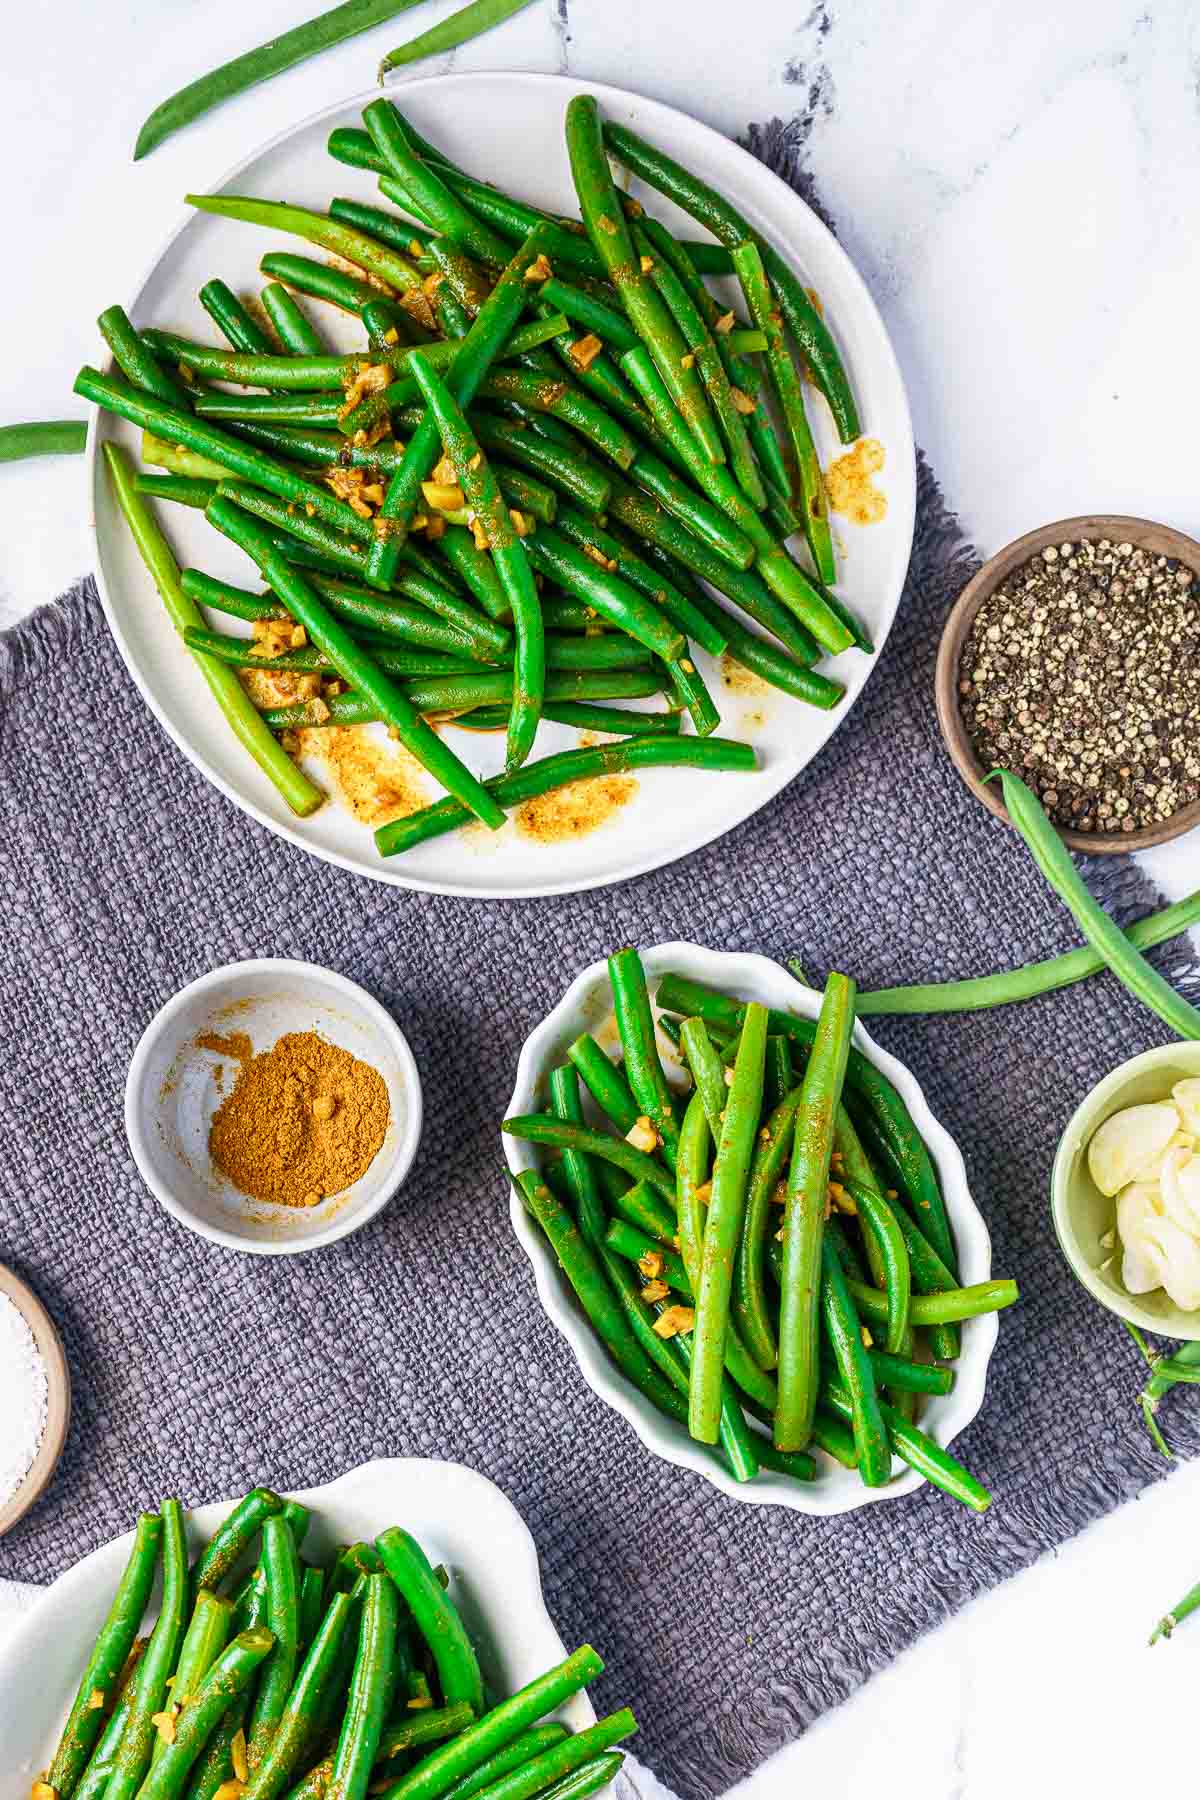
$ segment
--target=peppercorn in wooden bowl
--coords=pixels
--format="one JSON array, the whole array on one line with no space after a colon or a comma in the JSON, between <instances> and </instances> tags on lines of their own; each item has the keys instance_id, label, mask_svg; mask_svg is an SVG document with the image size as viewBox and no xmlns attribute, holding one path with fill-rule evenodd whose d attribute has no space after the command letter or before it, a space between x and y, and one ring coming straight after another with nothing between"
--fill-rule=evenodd
<instances>
[{"instance_id":1,"label":"peppercorn in wooden bowl","mask_svg":"<svg viewBox=\"0 0 1200 1800\"><path fill-rule=\"evenodd\" d=\"M1094 854L1128 853L1162 844L1200 824L1200 544L1171 527L1124 515L1093 515L1053 522L1019 538L991 558L967 585L946 621L934 684L939 721L948 749L965 782L997 818L1008 819L996 785L983 783L991 767L1007 766L1034 788L1069 849Z\"/></svg>"}]
</instances>

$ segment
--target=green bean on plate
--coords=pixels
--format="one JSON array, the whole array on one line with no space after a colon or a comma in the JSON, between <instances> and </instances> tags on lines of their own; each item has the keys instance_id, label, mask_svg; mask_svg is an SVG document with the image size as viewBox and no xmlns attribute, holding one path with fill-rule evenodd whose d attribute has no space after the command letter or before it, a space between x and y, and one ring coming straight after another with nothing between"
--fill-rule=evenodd
<instances>
[{"instance_id":1,"label":"green bean on plate","mask_svg":"<svg viewBox=\"0 0 1200 1800\"><path fill-rule=\"evenodd\" d=\"M929 1114L914 1080L854 1025L855 982L831 974L823 999L763 959L669 944L644 952L627 945L583 973L527 1043L502 1139L512 1184L511 1218L534 1264L544 1305L572 1345L590 1385L629 1419L649 1448L743 1497L829 1513L927 1481L978 1512L993 1498L945 1445L978 1411L999 1312L1018 1300L1017 1284L991 1276L989 1241L954 1145Z\"/></svg>"},{"instance_id":2,"label":"green bean on plate","mask_svg":"<svg viewBox=\"0 0 1200 1800\"><path fill-rule=\"evenodd\" d=\"M371 1464L328 1488L330 1516L308 1509L259 1487L230 1509L204 1545L174 1498L139 1519L124 1572L107 1598L108 1613L90 1645L72 1622L63 1635L80 1677L77 1696L31 1787L31 1800L97 1800L108 1791L142 1800L367 1800L432 1800L465 1790L500 1799L534 1795L578 1773L580 1794L609 1785L638 1726L627 1706L592 1724L583 1692L605 1665L587 1643L545 1668L532 1661L521 1628L552 1641L550 1626L520 1612L541 1595L521 1592L525 1554L489 1569L488 1558L504 1557L506 1534L524 1531L498 1492L491 1495L490 1535L481 1480L452 1464ZM432 1557L415 1534L386 1518L405 1487L440 1545ZM358 1529L369 1515L375 1542L336 1543L350 1506ZM466 1570L456 1565L464 1550L479 1562Z\"/></svg>"},{"instance_id":3,"label":"green bean on plate","mask_svg":"<svg viewBox=\"0 0 1200 1800\"><path fill-rule=\"evenodd\" d=\"M105 445L113 491L179 638L247 752L297 816L311 814L340 779L348 730L387 753L385 729L416 759L418 778L385 808L355 810L389 860L477 818L494 831L535 798L603 781L617 798L593 820L581 802L569 832L590 833L637 792L635 769L674 767L686 817L704 817L706 786L761 765L751 739L774 690L780 708L836 709L870 638L835 589L840 576L804 410L827 400L844 441L858 428L855 386L829 322L774 251L712 190L605 118L592 95L568 105L562 127L580 217L578 226L491 185L486 155L465 171L419 134L390 96L366 104L361 125L332 132L328 201L253 192L187 195L188 204L246 242L261 266L261 304L234 290L234 271L212 268L195 298L208 320L187 332L171 317L134 321L115 305L98 322L116 369L83 368L74 391L142 432L142 473ZM165 104L143 130L139 154L222 98L399 9L362 0L216 72ZM723 240L706 254L654 216L656 184ZM77 430L29 427L7 453L75 447ZM451 41L513 9L487 0L447 23ZM612 154L645 176L648 203L631 201L608 170ZM256 594L229 564L230 545L250 556L268 586ZM721 1365L699 1355L710 1429ZM168 533L186 529L190 567L182 581ZM784 405L778 428L760 398L768 372ZM729 305L735 264L752 317ZM197 512L215 529L208 548L195 547ZM501 772L487 735L498 731L507 743ZM348 198L345 164L367 187ZM476 668L437 668L440 653ZM737 696L763 694L752 714Z\"/></svg>"}]
</instances>

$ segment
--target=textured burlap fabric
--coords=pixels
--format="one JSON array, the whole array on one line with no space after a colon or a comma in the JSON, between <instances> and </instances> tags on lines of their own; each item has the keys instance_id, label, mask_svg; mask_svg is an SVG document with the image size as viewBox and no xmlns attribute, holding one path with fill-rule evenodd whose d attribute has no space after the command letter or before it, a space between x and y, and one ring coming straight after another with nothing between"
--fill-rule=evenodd
<instances>
[{"instance_id":1,"label":"textured burlap fabric","mask_svg":"<svg viewBox=\"0 0 1200 1800\"><path fill-rule=\"evenodd\" d=\"M47 1580L167 1492L197 1503L264 1481L284 1489L323 1481L374 1456L411 1453L464 1460L501 1484L538 1540L548 1605L567 1643L592 1640L609 1662L597 1703L632 1701L642 1722L637 1751L688 1800L718 1794L929 1627L1163 1472L1134 1406L1140 1366L1123 1332L1076 1285L1055 1245L1048 1212L1049 1164L1063 1123L1088 1086L1121 1059L1162 1039L1159 1025L1107 976L1014 1010L878 1024L878 1037L909 1064L959 1145L994 1238L996 1271L1020 1278L1022 1303L1003 1319L983 1413L956 1447L996 1496L982 1519L932 1491L828 1521L740 1505L652 1457L588 1389L538 1303L530 1271L510 1231L497 1132L520 1044L580 966L619 945L678 937L848 969L865 985L987 972L1067 948L1076 936L1017 841L967 794L940 746L931 698L938 628L970 562L923 468L916 549L900 621L861 701L820 759L757 817L689 860L622 888L514 906L407 893L355 878L276 840L209 788L156 725L124 671L89 583L8 634L0 675L0 867L5 905L0 1123L0 1255L33 1282L64 1331L76 1402L68 1448L52 1490L0 1547L0 1575ZM216 963L256 954L307 957L364 982L408 1032L425 1081L426 1133L412 1179L380 1219L347 1241L310 1256L266 1260L232 1254L184 1232L155 1204L136 1174L122 1128L124 1071L143 1025L169 994ZM1155 903L1138 874L1123 867L1100 878L1121 916ZM1173 1434L1190 1449L1183 1406ZM1178 949L1166 966L1191 982Z\"/></svg>"}]
</instances>

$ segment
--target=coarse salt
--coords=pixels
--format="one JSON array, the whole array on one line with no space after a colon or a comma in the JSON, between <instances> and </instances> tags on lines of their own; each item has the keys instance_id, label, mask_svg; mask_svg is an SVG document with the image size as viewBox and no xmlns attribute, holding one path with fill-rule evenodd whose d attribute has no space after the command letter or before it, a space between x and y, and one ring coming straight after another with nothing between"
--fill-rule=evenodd
<instances>
[{"instance_id":1,"label":"coarse salt","mask_svg":"<svg viewBox=\"0 0 1200 1800\"><path fill-rule=\"evenodd\" d=\"M40 1447L47 1421L48 1383L46 1365L23 1315L7 1297L0 1293L0 1508L16 1495Z\"/></svg>"}]
</instances>

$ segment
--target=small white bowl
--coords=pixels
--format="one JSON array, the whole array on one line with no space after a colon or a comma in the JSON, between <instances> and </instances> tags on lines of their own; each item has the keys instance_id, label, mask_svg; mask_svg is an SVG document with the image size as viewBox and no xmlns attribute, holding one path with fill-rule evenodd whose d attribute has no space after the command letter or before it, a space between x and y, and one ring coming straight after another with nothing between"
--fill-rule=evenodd
<instances>
[{"instance_id":1,"label":"small white bowl","mask_svg":"<svg viewBox=\"0 0 1200 1800\"><path fill-rule=\"evenodd\" d=\"M147 1026L132 1058L126 1083L125 1120L128 1139L140 1173L155 1197L180 1223L212 1241L245 1252L270 1255L308 1251L344 1238L376 1215L404 1181L415 1156L422 1127L422 1084L407 1040L385 1009L357 984L327 969L302 961L264 958L225 965L194 981L169 1000ZM348 1189L310 1208L292 1208L253 1201L236 1189L213 1163L207 1150L211 1119L232 1085L232 1070L218 1087L214 1065L231 1060L195 1046L199 1034L247 1033L257 1054L288 1033L313 1031L377 1069L388 1086L390 1115L384 1142L364 1175Z\"/></svg>"},{"instance_id":2,"label":"small white bowl","mask_svg":"<svg viewBox=\"0 0 1200 1800\"><path fill-rule=\"evenodd\" d=\"M884 1488L865 1488L858 1475L820 1454L817 1479L808 1484L765 1470L750 1483L737 1483L706 1448L691 1440L682 1426L660 1414L615 1368L582 1312L548 1244L514 1193L510 1198L511 1223L533 1265L538 1292L546 1312L571 1345L587 1384L630 1423L645 1446L664 1460L702 1475L728 1496L742 1502L779 1505L807 1514L832 1515L911 1492L924 1482L917 1473L896 1460L892 1481ZM958 1248L962 1283L971 1285L991 1277L991 1245L987 1227L970 1193L963 1159L953 1139L934 1118L915 1078L856 1024L853 1042L889 1079L901 1094L935 1163ZM583 971L523 1046L507 1116L544 1110L547 1072L565 1058L566 1047L584 1030L610 1049L616 1041L606 963L599 961ZM802 989L781 966L760 955L711 951L683 941L640 950L649 981L673 971L728 994L815 1019L821 995ZM968 1425L982 1406L988 1363L999 1333L996 1314L965 1321L955 1387L949 1395L930 1398L920 1422L945 1447ZM537 1146L505 1135L505 1156L514 1173L537 1165ZM675 1048L659 1033L659 1048L668 1074L679 1065Z\"/></svg>"},{"instance_id":3,"label":"small white bowl","mask_svg":"<svg viewBox=\"0 0 1200 1800\"><path fill-rule=\"evenodd\" d=\"M485 1681L497 1694L512 1694L567 1655L544 1604L536 1547L520 1515L499 1488L475 1471L454 1462L405 1457L367 1464L326 1485L294 1495L313 1512L305 1553L327 1558L339 1545L372 1538L394 1523L414 1533L432 1561L449 1569L452 1596L477 1649ZM132 1544L130 1532L87 1553L48 1587L0 1651L0 1800L27 1800L34 1775L47 1766L87 1655L106 1614ZM200 1505L189 1512L188 1535L193 1549L225 1518L231 1502ZM586 1692L576 1694L554 1715L576 1732L594 1724L596 1716Z\"/></svg>"}]
</instances>

